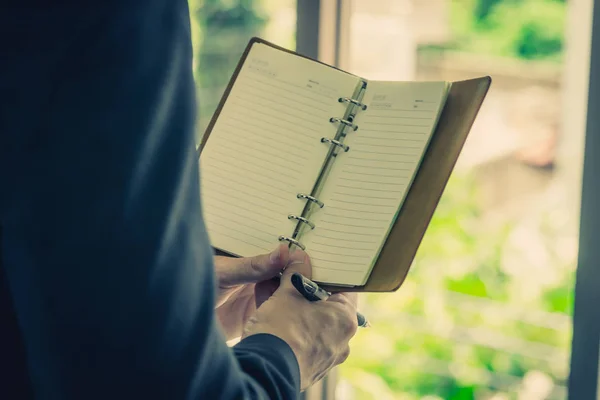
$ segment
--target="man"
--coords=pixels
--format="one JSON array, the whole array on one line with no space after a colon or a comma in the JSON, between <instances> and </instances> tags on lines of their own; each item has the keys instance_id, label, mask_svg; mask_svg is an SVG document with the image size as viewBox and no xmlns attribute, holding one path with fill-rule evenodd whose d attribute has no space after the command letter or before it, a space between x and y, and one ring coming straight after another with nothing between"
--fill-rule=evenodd
<instances>
[{"instance_id":1,"label":"man","mask_svg":"<svg viewBox=\"0 0 600 400\"><path fill-rule=\"evenodd\" d=\"M330 301L311 304L296 293L288 279L293 270L310 276L310 261L305 253L280 247L273 254L244 259L214 258L201 217L198 166L193 137L195 105L188 6L185 0L112 0L91 2L68 0L50 2L35 1L6 3L0 14L0 39L3 58L0 68L0 326L0 399L290 399L321 377L348 355L348 341L356 330L355 297L344 294L333 295ZM232 349L227 347L224 333L230 338L242 333L242 341ZM269 279L287 266L279 288ZM215 283L213 261L218 275Z\"/></svg>"}]
</instances>

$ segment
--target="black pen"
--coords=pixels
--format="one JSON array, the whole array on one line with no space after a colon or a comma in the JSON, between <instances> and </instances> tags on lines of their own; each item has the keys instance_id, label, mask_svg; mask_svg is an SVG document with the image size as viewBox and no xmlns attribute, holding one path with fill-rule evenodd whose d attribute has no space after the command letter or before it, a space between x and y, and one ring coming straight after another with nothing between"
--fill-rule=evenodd
<instances>
[{"instance_id":1,"label":"black pen","mask_svg":"<svg viewBox=\"0 0 600 400\"><path fill-rule=\"evenodd\" d=\"M327 300L331 294L323 289L317 284L311 280L296 272L292 274L291 281L294 287L309 301L320 301ZM359 312L357 312L358 327L369 327L370 325L366 318Z\"/></svg>"}]
</instances>

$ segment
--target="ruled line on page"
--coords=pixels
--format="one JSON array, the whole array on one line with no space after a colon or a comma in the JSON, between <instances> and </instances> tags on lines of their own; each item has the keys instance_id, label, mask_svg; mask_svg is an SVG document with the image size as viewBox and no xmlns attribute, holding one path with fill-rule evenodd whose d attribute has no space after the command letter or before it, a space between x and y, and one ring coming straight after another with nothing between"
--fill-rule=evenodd
<instances>
[{"instance_id":1,"label":"ruled line on page","mask_svg":"<svg viewBox=\"0 0 600 400\"><path fill-rule=\"evenodd\" d=\"M315 114L314 110L310 111L302 109L294 105L290 105L279 101L267 99L264 97L256 95L252 96L245 94L247 93L243 91L244 95L238 94L235 97L242 100L247 102L251 102L256 99L251 98L253 97L258 97L269 103L268 107L273 110L275 110L284 115L296 116L299 113L310 116L312 118L314 118ZM328 119L327 112L321 113L322 117Z\"/></svg>"},{"instance_id":2,"label":"ruled line on page","mask_svg":"<svg viewBox=\"0 0 600 400\"><path fill-rule=\"evenodd\" d=\"M228 201L230 199L224 199L208 195L204 195L204 203L212 206L211 202L216 202L219 204L225 204L229 206L228 209L240 209L252 214L260 215L261 219L266 219L270 220L274 222L279 222L282 220L273 216L273 214L264 214L255 209L252 209L245 206Z\"/></svg>"},{"instance_id":3,"label":"ruled line on page","mask_svg":"<svg viewBox=\"0 0 600 400\"><path fill-rule=\"evenodd\" d=\"M315 109L319 111L328 112L331 103L312 98L303 94L301 96L297 93L293 96L287 96L287 94L280 93L271 91L270 89L265 89L265 86L270 87L274 87L264 82L265 81L255 80L264 86L253 85L254 82L245 82L243 85L259 91L261 92L270 94L278 98L282 98L304 106L310 107ZM308 100L305 103L298 98ZM286 90L279 87L276 88Z\"/></svg>"},{"instance_id":4,"label":"ruled line on page","mask_svg":"<svg viewBox=\"0 0 600 400\"><path fill-rule=\"evenodd\" d=\"M217 225L223 227L227 229L227 233L221 231L218 233L222 234L226 234L231 232L235 232L240 234L244 236L242 237L248 238L252 238L268 244L272 244L272 241L266 239L247 232L240 231L239 229L233 226L227 225L222 223L216 222L209 217L206 222L211 225Z\"/></svg>"},{"instance_id":5,"label":"ruled line on page","mask_svg":"<svg viewBox=\"0 0 600 400\"><path fill-rule=\"evenodd\" d=\"M245 87L240 88L240 92L243 93L245 97L251 97L250 101L252 101L256 98L266 101L270 104L282 105L295 111L298 110L304 113L310 113L314 114L315 112L323 114L327 114L331 111L323 107L316 106L316 103L311 104L299 101L296 99L278 94L278 95L270 93L271 97L268 97L262 94L269 94L268 91L261 90L256 93L254 87L250 86L251 90ZM310 112L303 108L306 107L310 109Z\"/></svg>"},{"instance_id":6,"label":"ruled line on page","mask_svg":"<svg viewBox=\"0 0 600 400\"><path fill-rule=\"evenodd\" d=\"M234 122L225 121L221 124L226 126L230 129L242 130L247 133L251 133L253 135L241 137L241 141L252 141L274 149L286 154L289 152L289 147L291 143L285 140L282 135L274 136L269 133L265 134L265 130L260 134L246 125L239 125ZM297 142L293 143L296 154L306 157L310 155L314 146L309 147L309 146L300 144Z\"/></svg>"},{"instance_id":7,"label":"ruled line on page","mask_svg":"<svg viewBox=\"0 0 600 400\"><path fill-rule=\"evenodd\" d=\"M301 143L305 146L310 146L307 150L311 151L315 144L314 140L315 138L303 132L296 131L294 127L286 126L270 121L262 119L258 117L252 119L267 124L267 128L266 126L253 123L246 118L241 118L237 116L229 116L228 120L236 121L241 124L236 128L239 130L249 126L254 128L258 128L262 131L268 132L277 135L273 140L280 140L286 137L293 140L293 143ZM280 128L276 130L272 129L274 127ZM295 135L290 135L291 132Z\"/></svg>"},{"instance_id":8,"label":"ruled line on page","mask_svg":"<svg viewBox=\"0 0 600 400\"><path fill-rule=\"evenodd\" d=\"M310 120L296 115L288 112L278 111L274 114L270 112L273 109L267 109L263 107L253 105L252 103L240 102L234 99L232 103L242 107L245 112L250 112L268 116L270 119L284 121L299 127L310 130L319 129L320 126L314 120ZM314 126L307 126L303 124L309 123Z\"/></svg>"},{"instance_id":9,"label":"ruled line on page","mask_svg":"<svg viewBox=\"0 0 600 400\"><path fill-rule=\"evenodd\" d=\"M236 186L235 189L224 187L221 182L215 181L210 178L204 178L202 180L214 184L215 186L210 187L210 192L214 192L243 201L248 201L248 198L253 198L262 200L268 203L277 203L281 205L288 204L286 196L278 195L268 192L256 190L253 192L249 192ZM268 196L263 196L263 193L268 194ZM241 196L238 194L243 194L247 196Z\"/></svg>"},{"instance_id":10,"label":"ruled line on page","mask_svg":"<svg viewBox=\"0 0 600 400\"><path fill-rule=\"evenodd\" d=\"M238 217L252 221L269 227L273 229L278 229L278 226L275 225L266 221L264 218L259 220L253 217L253 214L245 213L238 212L234 210L223 208L220 203L219 205L216 204L212 204L210 208L223 211L223 212L238 216Z\"/></svg>"}]
</instances>

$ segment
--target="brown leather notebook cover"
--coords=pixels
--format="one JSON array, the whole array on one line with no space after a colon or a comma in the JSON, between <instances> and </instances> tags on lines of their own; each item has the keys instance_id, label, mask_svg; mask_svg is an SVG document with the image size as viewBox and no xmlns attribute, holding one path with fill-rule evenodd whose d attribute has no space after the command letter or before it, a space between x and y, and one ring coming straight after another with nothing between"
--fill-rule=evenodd
<instances>
[{"instance_id":1,"label":"brown leather notebook cover","mask_svg":"<svg viewBox=\"0 0 600 400\"><path fill-rule=\"evenodd\" d=\"M448 180L491 83L491 77L482 77L475 79L457 82L453 82L435 131L411 186L395 222L365 285L349 288L322 285L326 289L331 291L388 292L397 290L405 280L414 258ZM286 52L295 54L301 57L308 58L258 38L253 38L248 44L200 143L199 152L203 149L234 84L244 62L253 44L262 43ZM217 254L227 254L218 250Z\"/></svg>"}]
</instances>

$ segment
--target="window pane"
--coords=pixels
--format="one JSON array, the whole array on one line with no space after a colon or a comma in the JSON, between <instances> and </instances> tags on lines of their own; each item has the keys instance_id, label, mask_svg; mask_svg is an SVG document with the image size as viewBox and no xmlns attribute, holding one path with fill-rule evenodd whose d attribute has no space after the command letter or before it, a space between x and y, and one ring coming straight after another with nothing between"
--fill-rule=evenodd
<instances>
[{"instance_id":1,"label":"window pane","mask_svg":"<svg viewBox=\"0 0 600 400\"><path fill-rule=\"evenodd\" d=\"M190 0L190 10L192 17L194 57L194 70L199 101L198 142L215 110L244 49L251 37L257 36L291 49L295 48L296 18L296 0Z\"/></svg>"},{"instance_id":2,"label":"window pane","mask_svg":"<svg viewBox=\"0 0 600 400\"><path fill-rule=\"evenodd\" d=\"M581 104L582 92L566 92L566 83L577 77L561 73L565 67L565 24L569 2L549 0L529 1L491 0L373 0L369 2L353 2L347 70L367 78L397 80L458 80L492 74L492 87L418 253L417 259L404 286L394 294L363 294L361 308L374 325L354 338L351 357L340 368L336 398L346 400L373 399L565 399L571 334L572 294L576 262L583 137L583 126L563 118L561 104Z\"/></svg>"}]
</instances>

